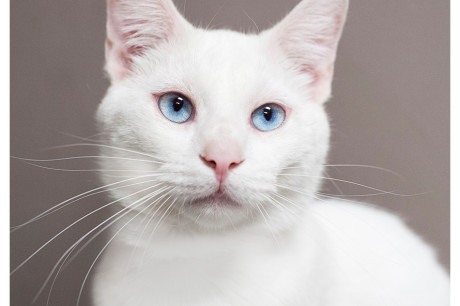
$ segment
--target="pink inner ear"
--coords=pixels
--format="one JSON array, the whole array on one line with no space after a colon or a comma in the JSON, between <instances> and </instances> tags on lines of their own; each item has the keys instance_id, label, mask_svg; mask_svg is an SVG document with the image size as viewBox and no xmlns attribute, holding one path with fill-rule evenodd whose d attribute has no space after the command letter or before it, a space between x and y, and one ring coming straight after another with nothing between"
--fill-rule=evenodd
<instances>
[{"instance_id":1,"label":"pink inner ear","mask_svg":"<svg viewBox=\"0 0 460 306\"><path fill-rule=\"evenodd\" d=\"M348 0L305 0L300 2L288 16L276 27L275 34L275 38L276 42L293 64L293 68L303 74L307 74L312 78L312 82L307 85L312 93L312 97L317 103L322 103L329 97L332 78L333 76L333 65L335 60L336 50L345 19L348 5Z\"/></svg>"},{"instance_id":2,"label":"pink inner ear","mask_svg":"<svg viewBox=\"0 0 460 306\"><path fill-rule=\"evenodd\" d=\"M115 45L108 37L106 40L105 47L106 65L106 69L110 75L113 80L120 80L127 76L132 63L132 59L129 56L126 50L123 46Z\"/></svg>"},{"instance_id":3,"label":"pink inner ear","mask_svg":"<svg viewBox=\"0 0 460 306\"><path fill-rule=\"evenodd\" d=\"M313 81L310 85L312 88L311 92L313 101L318 101L323 102L328 99L330 95L332 78L333 78L334 67L333 60L331 63L322 69L317 69L312 73Z\"/></svg>"},{"instance_id":4,"label":"pink inner ear","mask_svg":"<svg viewBox=\"0 0 460 306\"><path fill-rule=\"evenodd\" d=\"M143 52L147 49L146 46L136 45L129 45L126 52L128 56L135 56L143 54ZM124 40L127 41L130 39L137 38L141 36L137 31L131 31L127 33L124 33ZM129 60L130 64L132 61L133 60Z\"/></svg>"},{"instance_id":5,"label":"pink inner ear","mask_svg":"<svg viewBox=\"0 0 460 306\"><path fill-rule=\"evenodd\" d=\"M107 69L113 79L120 80L126 76L129 72L132 64L132 57L142 54L146 48L145 46L137 45L130 45L128 41L140 37L139 31L133 30L127 32L123 30L126 26L119 16L113 12L115 10L109 7L107 26L106 52ZM145 21L138 20L138 24L142 25Z\"/></svg>"},{"instance_id":6,"label":"pink inner ear","mask_svg":"<svg viewBox=\"0 0 460 306\"><path fill-rule=\"evenodd\" d=\"M113 80L119 80L126 76L130 71L134 57L144 54L146 50L154 48L159 44L168 40L177 33L178 29L187 23L177 11L174 6L171 0L108 0L107 23L106 60L106 69Z\"/></svg>"}]
</instances>

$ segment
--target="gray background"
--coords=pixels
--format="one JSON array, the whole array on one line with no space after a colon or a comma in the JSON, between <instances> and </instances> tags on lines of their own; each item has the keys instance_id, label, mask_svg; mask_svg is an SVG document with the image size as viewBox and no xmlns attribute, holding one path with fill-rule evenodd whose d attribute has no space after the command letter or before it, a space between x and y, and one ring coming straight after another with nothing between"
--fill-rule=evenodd
<instances>
[{"instance_id":1,"label":"gray background","mask_svg":"<svg viewBox=\"0 0 460 306\"><path fill-rule=\"evenodd\" d=\"M338 53L332 99L328 103L333 132L330 164L360 164L378 166L397 172L399 176L375 169L358 167L327 167L330 177L356 182L403 195L366 195L375 191L349 184L325 182L323 191L380 205L402 216L409 225L438 250L440 261L449 268L449 0L351 0L350 12ZM11 155L32 158L48 158L92 154L91 150L49 149L54 146L80 142L69 134L85 137L94 134L93 114L108 85L103 72L103 44L105 36L105 4L103 0L11 0ZM13 159L11 165L11 225L19 224L67 198L98 186L94 172L57 171L35 167ZM232 0L176 0L176 4L189 20L196 24L226 27L238 30L257 30L251 17L261 30L266 28L282 18L299 1L295 0ZM89 218L48 245L11 278L11 305L28 305L63 252L78 238L109 215L103 211ZM74 204L12 234L11 241L11 264L13 268L63 228L108 200L101 194ZM56 279L49 305L73 305L86 272L104 243L103 236L84 250ZM50 167L76 169L95 169L94 161L87 160L75 162L40 164ZM36 304L45 305L48 287ZM81 305L89 305L87 285Z\"/></svg>"}]
</instances>

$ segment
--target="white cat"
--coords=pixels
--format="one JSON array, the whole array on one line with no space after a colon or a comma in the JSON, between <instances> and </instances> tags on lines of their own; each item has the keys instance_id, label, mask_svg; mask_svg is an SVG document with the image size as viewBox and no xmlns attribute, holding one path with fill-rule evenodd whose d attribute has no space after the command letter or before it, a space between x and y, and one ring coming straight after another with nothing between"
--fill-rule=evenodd
<instances>
[{"instance_id":1,"label":"white cat","mask_svg":"<svg viewBox=\"0 0 460 306\"><path fill-rule=\"evenodd\" d=\"M323 200L316 197L328 148L329 126L323 105L330 95L336 49L347 11L348 0L304 0L279 24L257 35L247 35L225 30L204 30L193 27L178 12L170 0L108 0L108 15L106 51L106 68L112 83L98 111L97 120L106 145L101 150L102 179L106 184L125 185L110 192L123 205L94 277L93 298L96 306L187 305L214 305L403 306L440 306L449 304L449 282L447 274L437 262L434 251L412 232L396 217L376 208L338 200Z\"/></svg>"}]
</instances>

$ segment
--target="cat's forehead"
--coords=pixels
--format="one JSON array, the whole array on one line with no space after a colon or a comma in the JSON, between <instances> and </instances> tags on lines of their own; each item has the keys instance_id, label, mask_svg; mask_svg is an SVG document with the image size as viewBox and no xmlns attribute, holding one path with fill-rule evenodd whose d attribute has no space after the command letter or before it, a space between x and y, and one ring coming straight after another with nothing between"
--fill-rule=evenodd
<instances>
[{"instance_id":1,"label":"cat's forehead","mask_svg":"<svg viewBox=\"0 0 460 306\"><path fill-rule=\"evenodd\" d=\"M227 84L245 82L251 81L257 75L261 78L268 73L261 74L263 70L268 69L268 64L267 55L264 49L260 37L255 35L245 35L241 33L223 30L209 31L197 30L194 35L190 35L182 44L188 49L184 53L184 60L183 64L189 74L205 76L216 81L226 82Z\"/></svg>"},{"instance_id":2,"label":"cat's forehead","mask_svg":"<svg viewBox=\"0 0 460 306\"><path fill-rule=\"evenodd\" d=\"M259 35L249 34L245 34L228 30L222 30L206 31L199 29L194 29L194 35L189 35L184 42L191 45L196 55L203 56L212 60L225 60L230 65L234 65L246 63L247 64L250 62L254 63L255 60L264 58L263 41ZM217 62L222 64L225 62Z\"/></svg>"},{"instance_id":3,"label":"cat's forehead","mask_svg":"<svg viewBox=\"0 0 460 306\"><path fill-rule=\"evenodd\" d=\"M149 59L151 69L146 71L147 77L151 79L150 85L158 86L158 91L177 90L185 90L185 94L196 95L199 100L213 100L218 99L223 102L232 99L232 105L239 102L244 103L250 100L258 103L254 98L258 96L263 100L271 100L275 97L280 97L288 91L282 85L292 78L287 77L286 71L282 69L263 37L256 35L249 35L226 30L207 31L194 29L193 33L152 53ZM146 64L142 64L144 72Z\"/></svg>"}]
</instances>

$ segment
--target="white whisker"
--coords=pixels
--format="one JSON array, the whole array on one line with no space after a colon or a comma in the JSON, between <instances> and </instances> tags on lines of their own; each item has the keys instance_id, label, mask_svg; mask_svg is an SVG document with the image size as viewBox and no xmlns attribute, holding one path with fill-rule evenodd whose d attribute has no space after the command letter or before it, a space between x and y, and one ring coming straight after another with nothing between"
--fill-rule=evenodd
<instances>
[{"instance_id":1,"label":"white whisker","mask_svg":"<svg viewBox=\"0 0 460 306\"><path fill-rule=\"evenodd\" d=\"M139 236L139 237L131 255L130 259L128 262L128 267L134 257L136 251L140 241L142 238L146 229L156 214L161 208L163 205L169 198L162 202L153 214L150 214L150 218L148 220ZM176 188L174 187L172 188L171 188L164 194L160 197L156 199L155 200L152 204L155 204L159 202L171 192ZM149 215L147 213L145 217L146 219ZM152 209L156 206L152 205L151 209L154 210Z\"/></svg>"},{"instance_id":2,"label":"white whisker","mask_svg":"<svg viewBox=\"0 0 460 306\"><path fill-rule=\"evenodd\" d=\"M260 33L260 31L259 27L255 21L254 20L254 19L249 16L249 15L243 7L240 7L243 12L250 20L254 25L256 28L257 29L257 33Z\"/></svg>"},{"instance_id":3,"label":"white whisker","mask_svg":"<svg viewBox=\"0 0 460 306\"><path fill-rule=\"evenodd\" d=\"M362 197L373 196L384 195L389 194L386 192L381 192L362 194L343 194L345 193L339 194L332 194L320 192L317 192L317 194L322 196L329 197ZM408 194L407 196L409 196Z\"/></svg>"},{"instance_id":4,"label":"white whisker","mask_svg":"<svg viewBox=\"0 0 460 306\"><path fill-rule=\"evenodd\" d=\"M100 142L100 141L92 139L93 138L98 137L102 135L104 135L104 133L98 133L91 135L87 137L83 137L66 132L59 132L60 134L74 138L80 140L87 142L101 143Z\"/></svg>"},{"instance_id":5,"label":"white whisker","mask_svg":"<svg viewBox=\"0 0 460 306\"><path fill-rule=\"evenodd\" d=\"M72 251L76 246L75 244L71 249L71 251L67 253L66 257L65 255L64 261L60 265L55 277L51 285L47 298L46 306L48 306L51 296L52 290L54 286L58 276L65 262L65 261L70 255ZM49 280L50 274L48 278L45 281L41 288L40 288L38 292L33 299L32 304L35 304L45 287ZM53 268L53 273L56 266L61 260L60 258L59 260L55 266Z\"/></svg>"},{"instance_id":6,"label":"white whisker","mask_svg":"<svg viewBox=\"0 0 460 306\"><path fill-rule=\"evenodd\" d=\"M96 212L101 210L122 200L130 197L141 192L143 192L153 187L151 186L149 187L141 190L121 198L113 201L98 208L78 219L68 226L62 230L57 234L50 239L44 244L34 252L20 264L9 274L12 275L31 259L33 257L45 247L63 233L76 224L88 217Z\"/></svg>"},{"instance_id":7,"label":"white whisker","mask_svg":"<svg viewBox=\"0 0 460 306\"><path fill-rule=\"evenodd\" d=\"M331 180L333 181L330 181L332 184L337 190L340 194L344 194L344 192L342 190L335 181ZM324 169L324 173L327 177L331 177L327 171L325 170Z\"/></svg>"},{"instance_id":8,"label":"white whisker","mask_svg":"<svg viewBox=\"0 0 460 306\"><path fill-rule=\"evenodd\" d=\"M378 170L389 173L398 177L402 179L404 179L404 177L400 174L392 170L385 168L377 166L362 164L323 164L324 167L343 167L362 168L373 169ZM288 167L284 167L274 168L277 169L281 170L298 169L305 169L305 167L303 166L286 166Z\"/></svg>"},{"instance_id":9,"label":"white whisker","mask_svg":"<svg viewBox=\"0 0 460 306\"><path fill-rule=\"evenodd\" d=\"M206 30L208 30L215 18L220 12L222 9L222 5L216 12L213 16L209 22L206 27Z\"/></svg>"},{"instance_id":10,"label":"white whisker","mask_svg":"<svg viewBox=\"0 0 460 306\"><path fill-rule=\"evenodd\" d=\"M148 240L147 238L147 243L144 248L144 251L140 260L140 264L142 267L144 260L145 256L150 246L150 242L152 238L153 234L164 216L172 205L171 204L168 208L157 223L157 224L153 229L150 234ZM175 187L167 192L163 197L163 198L167 196L169 194L169 197L164 200L159 206L155 212L153 213L148 222L147 225L148 226L156 215L168 201L171 197L172 195L170 194L175 188Z\"/></svg>"},{"instance_id":11,"label":"white whisker","mask_svg":"<svg viewBox=\"0 0 460 306\"><path fill-rule=\"evenodd\" d=\"M10 157L12 158L23 161L36 162L44 162L65 161L69 160L88 159L114 159L118 160L135 161L151 163L160 164L164 164L155 160L140 159L123 157L112 156L96 155L86 155L84 156L75 156L59 158L47 159L35 159L12 156Z\"/></svg>"},{"instance_id":12,"label":"white whisker","mask_svg":"<svg viewBox=\"0 0 460 306\"><path fill-rule=\"evenodd\" d=\"M166 186L152 192L138 200L134 202L125 208L133 208L129 211L131 211L137 208L169 188L171 188ZM108 227L110 226L120 218L117 218L117 220L115 220L109 224L99 231L92 237L75 253L66 266L72 262L82 250L102 232ZM161 184L157 184L153 186L152 185L153 188ZM124 211L125 209L124 207L120 212ZM118 214L118 211L117 213L112 216L112 217ZM151 203L147 204L150 206ZM126 215L125 213L123 216ZM135 205L134 207L132 206Z\"/></svg>"},{"instance_id":13,"label":"white whisker","mask_svg":"<svg viewBox=\"0 0 460 306\"><path fill-rule=\"evenodd\" d=\"M164 162L164 161L150 154L143 152L141 152L130 149L123 148L109 145L92 143L78 143L76 144L72 144L56 146L51 148L52 149L64 148L84 146L91 147L97 147L111 149L117 150L125 152L132 153L144 156L146 156L159 161Z\"/></svg>"},{"instance_id":14,"label":"white whisker","mask_svg":"<svg viewBox=\"0 0 460 306\"><path fill-rule=\"evenodd\" d=\"M148 241L149 241L152 239L153 235L156 231L158 227L159 227L161 223L164 219L167 214L169 215L168 212L173 206L177 199L178 198L175 198L160 218L159 220L153 229L149 236ZM168 201L172 196L171 194L165 201L166 204ZM170 190L171 192L174 188L171 190ZM147 247L148 249L148 246Z\"/></svg>"},{"instance_id":15,"label":"white whisker","mask_svg":"<svg viewBox=\"0 0 460 306\"><path fill-rule=\"evenodd\" d=\"M117 189L145 183L154 181L150 180L132 184L120 186L113 188L106 188L108 187L138 179L152 177L155 175L143 175L145 176L131 177L127 179L116 182L104 185L84 192L70 198L57 204L43 212L38 215L19 225L13 226L11 229L11 233L16 231L27 225L51 214L75 202L94 195Z\"/></svg>"},{"instance_id":16,"label":"white whisker","mask_svg":"<svg viewBox=\"0 0 460 306\"><path fill-rule=\"evenodd\" d=\"M314 176L299 174L285 174L281 173L280 176L304 177L321 179L335 181L346 183L366 188L385 194L388 194L398 196L410 196L421 195L426 194L426 192L422 193L414 194L407 195L409 194L401 194L383 190L366 185L358 183L351 181L341 179L325 177L323 176Z\"/></svg>"},{"instance_id":17,"label":"white whisker","mask_svg":"<svg viewBox=\"0 0 460 306\"><path fill-rule=\"evenodd\" d=\"M374 169L389 173L399 177L400 178L404 179L404 177L400 174L392 170L385 168L377 166L368 165L360 164L325 164L322 166L329 167L346 167L365 168Z\"/></svg>"},{"instance_id":18,"label":"white whisker","mask_svg":"<svg viewBox=\"0 0 460 306\"><path fill-rule=\"evenodd\" d=\"M279 248L279 242L269 223L267 218L270 218L270 216L263 206L263 204L255 201L254 204L255 204L257 209L260 213L273 239ZM267 214L266 216L264 215Z\"/></svg>"},{"instance_id":19,"label":"white whisker","mask_svg":"<svg viewBox=\"0 0 460 306\"><path fill-rule=\"evenodd\" d=\"M56 264L52 269L44 283L37 294L34 300L36 300L39 296L46 286L57 267L62 260L62 263L59 270L56 274L55 279L56 279L62 266L64 270L78 255L82 250L98 236L106 229L119 220L125 216L131 211L142 205L147 201L153 197L159 192L160 192L168 187L164 187L159 190L156 190L146 195L127 206L122 209L100 223L81 237L70 247L64 253L60 258ZM97 229L115 217L120 214L123 214L105 226L96 233L67 261L67 259L76 247L87 237ZM149 187L151 188L156 187L161 184L157 184Z\"/></svg>"},{"instance_id":20,"label":"white whisker","mask_svg":"<svg viewBox=\"0 0 460 306\"><path fill-rule=\"evenodd\" d=\"M269 201L276 207L277 207L284 212L285 211L292 215L293 217L298 218L298 216L296 212L288 208L288 207L272 197L268 195L266 195ZM295 208L300 209L300 206L290 201L286 198L277 193L272 194L274 195L284 200L285 200L294 206Z\"/></svg>"},{"instance_id":21,"label":"white whisker","mask_svg":"<svg viewBox=\"0 0 460 306\"><path fill-rule=\"evenodd\" d=\"M274 185L283 189L285 189L301 194L309 197L316 200L323 200L319 198L314 196L314 195L306 193L300 190L293 188L295 187L284 185L278 184L274 184Z\"/></svg>"},{"instance_id":22,"label":"white whisker","mask_svg":"<svg viewBox=\"0 0 460 306\"><path fill-rule=\"evenodd\" d=\"M115 233L104 246L101 250L97 255L87 272L85 277L82 283L77 300L77 301L76 305L79 306L80 301L84 286L92 269L103 252L107 247L123 229L133 220L147 209L154 204L150 204L140 211L132 218L125 223L122 227L115 232Z\"/></svg>"},{"instance_id":23,"label":"white whisker","mask_svg":"<svg viewBox=\"0 0 460 306\"><path fill-rule=\"evenodd\" d=\"M130 169L105 169L101 168L91 169L70 169L62 168L48 167L24 161L25 163L36 167L45 169L50 170L60 171L67 172L139 172L152 173L152 171L150 170Z\"/></svg>"}]
</instances>

